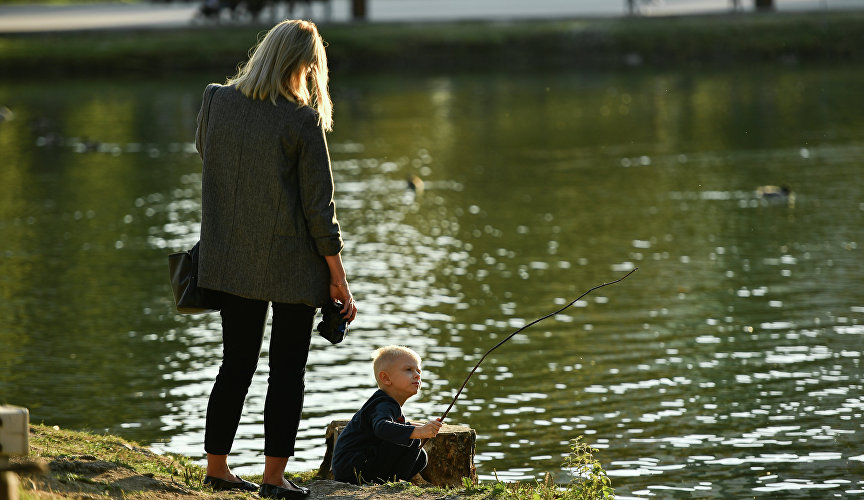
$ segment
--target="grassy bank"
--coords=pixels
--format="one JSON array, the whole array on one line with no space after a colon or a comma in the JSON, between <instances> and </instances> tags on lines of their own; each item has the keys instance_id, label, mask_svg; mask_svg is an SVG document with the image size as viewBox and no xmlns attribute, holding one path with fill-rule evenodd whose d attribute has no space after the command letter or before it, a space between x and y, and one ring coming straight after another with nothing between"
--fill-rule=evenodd
<instances>
[{"instance_id":1,"label":"grassy bank","mask_svg":"<svg viewBox=\"0 0 864 500\"><path fill-rule=\"evenodd\" d=\"M187 457L176 455L162 455L154 453L147 448L115 436L65 430L41 425L31 425L31 455L28 460L39 460L47 465L47 474L22 476L20 491L21 499L78 498L98 499L102 498L184 500L205 498L222 499L242 497L257 499L257 495L235 492L216 492L203 486L204 470ZM439 488L422 489L408 483L383 486L359 488L330 481L313 481L316 470L307 473L292 475L291 480L307 485L314 483L310 500L335 495L347 498L389 497L396 498L440 497L445 491ZM474 491L468 494L452 491L465 499L477 495ZM247 476L248 480L260 482L260 476ZM23 461L14 458L13 463Z\"/></svg>"},{"instance_id":2,"label":"grassy bank","mask_svg":"<svg viewBox=\"0 0 864 500\"><path fill-rule=\"evenodd\" d=\"M22 500L72 499L175 500L225 499L241 497L258 498L256 494L233 492L216 492L203 486L205 471L188 457L177 455L160 455L143 446L115 436L65 430L43 425L30 425L30 457L12 457L13 465L36 461L45 465L46 473L24 475L20 481L19 493ZM310 487L312 492L307 500L317 500L334 496L346 500L367 500L381 498L392 500L429 500L445 498L452 500L479 500L489 498L510 498L520 500L588 499L613 498L605 472L592 454L596 451L577 439L571 444L571 453L565 460L565 466L572 471L583 471L583 477L565 485L556 485L550 475L542 482L504 484L500 482L478 485L467 482L460 488L423 487L404 482L381 485L357 486L316 478L317 471L291 475L292 480ZM259 483L262 476L249 476L243 478Z\"/></svg>"},{"instance_id":3,"label":"grassy bank","mask_svg":"<svg viewBox=\"0 0 864 500\"><path fill-rule=\"evenodd\" d=\"M334 73L393 71L453 71L509 68L529 70L571 68L611 68L633 66L716 66L764 63L864 62L864 11L843 12L827 11L812 13L739 14L656 18L614 18L501 23L348 24L321 25ZM0 75L9 76L120 74L145 75L216 69L227 72L241 62L265 26L205 26L171 30L117 31L0 36Z\"/></svg>"}]
</instances>

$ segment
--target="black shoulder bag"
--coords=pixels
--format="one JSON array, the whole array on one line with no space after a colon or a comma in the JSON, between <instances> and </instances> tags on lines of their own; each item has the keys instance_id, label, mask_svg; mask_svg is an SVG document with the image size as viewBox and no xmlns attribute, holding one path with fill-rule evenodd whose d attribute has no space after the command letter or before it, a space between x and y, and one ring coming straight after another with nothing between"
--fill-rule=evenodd
<instances>
[{"instance_id":1,"label":"black shoulder bag","mask_svg":"<svg viewBox=\"0 0 864 500\"><path fill-rule=\"evenodd\" d=\"M169 270L169 276L177 311L184 314L199 314L218 311L220 308L218 299L220 294L216 291L198 287L199 240L189 251L172 253L168 256ZM215 88L210 94L207 106L207 117L204 124L209 122L210 104L215 93Z\"/></svg>"},{"instance_id":2,"label":"black shoulder bag","mask_svg":"<svg viewBox=\"0 0 864 500\"><path fill-rule=\"evenodd\" d=\"M176 307L179 312L185 314L199 314L218 311L220 309L218 300L219 292L198 287L198 259L200 241L188 251L173 253L168 256L170 281L173 291Z\"/></svg>"}]
</instances>

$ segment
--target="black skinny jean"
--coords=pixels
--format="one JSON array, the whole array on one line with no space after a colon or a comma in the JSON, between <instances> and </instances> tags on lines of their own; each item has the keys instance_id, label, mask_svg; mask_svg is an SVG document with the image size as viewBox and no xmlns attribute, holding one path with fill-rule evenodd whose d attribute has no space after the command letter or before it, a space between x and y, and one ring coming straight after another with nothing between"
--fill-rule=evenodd
<instances>
[{"instance_id":1,"label":"black skinny jean","mask_svg":"<svg viewBox=\"0 0 864 500\"><path fill-rule=\"evenodd\" d=\"M237 429L248 390L257 366L265 328L269 302L249 299L225 293L222 297L223 360L210 395L206 416L205 451L211 454L226 455L230 452ZM270 343L268 388L264 407L265 455L273 457L292 457L303 404L305 366L308 358L315 308L302 304L272 303L273 315Z\"/></svg>"}]
</instances>

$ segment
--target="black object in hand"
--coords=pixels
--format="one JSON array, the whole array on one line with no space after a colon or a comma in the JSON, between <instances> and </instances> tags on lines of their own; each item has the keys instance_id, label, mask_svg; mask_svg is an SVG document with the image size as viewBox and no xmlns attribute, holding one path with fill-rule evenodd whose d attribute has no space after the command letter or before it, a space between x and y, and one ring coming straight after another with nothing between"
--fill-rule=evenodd
<instances>
[{"instance_id":1,"label":"black object in hand","mask_svg":"<svg viewBox=\"0 0 864 500\"><path fill-rule=\"evenodd\" d=\"M338 344L345 338L348 328L347 320L343 316L341 312L343 305L337 301L332 301L322 308L322 320L317 327L319 334L333 344Z\"/></svg>"}]
</instances>

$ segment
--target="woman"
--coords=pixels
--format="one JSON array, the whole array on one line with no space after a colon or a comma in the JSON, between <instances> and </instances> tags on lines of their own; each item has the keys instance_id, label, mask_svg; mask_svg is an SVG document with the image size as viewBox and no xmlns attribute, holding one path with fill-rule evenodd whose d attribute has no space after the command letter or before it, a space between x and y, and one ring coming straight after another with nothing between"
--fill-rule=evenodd
<instances>
[{"instance_id":1,"label":"woman","mask_svg":"<svg viewBox=\"0 0 864 500\"><path fill-rule=\"evenodd\" d=\"M310 492L283 478L288 459L292 455L302 407L305 371L315 310L333 299L343 304L342 313L351 322L357 313L340 255L343 246L333 200L333 180L324 132L332 129L332 107L328 91L328 69L323 42L314 24L303 21L284 21L270 30L253 51L249 59L225 85L210 84L205 91L195 141L203 162L199 286L220 291L224 357L211 393L206 416L205 447L208 462L205 483L216 489L258 490L263 498L301 498ZM227 460L251 380L255 372L270 302L273 309L269 358L270 371L264 412L265 458L262 486L245 481L231 473Z\"/></svg>"}]
</instances>

